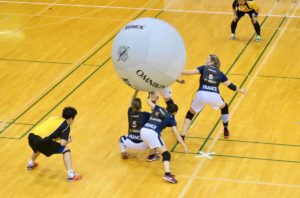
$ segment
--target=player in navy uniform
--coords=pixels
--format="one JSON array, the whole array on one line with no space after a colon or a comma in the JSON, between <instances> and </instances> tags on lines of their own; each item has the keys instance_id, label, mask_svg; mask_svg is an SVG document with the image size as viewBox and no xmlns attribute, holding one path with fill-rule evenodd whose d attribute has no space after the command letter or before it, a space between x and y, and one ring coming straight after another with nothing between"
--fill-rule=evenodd
<instances>
[{"instance_id":1,"label":"player in navy uniform","mask_svg":"<svg viewBox=\"0 0 300 198\"><path fill-rule=\"evenodd\" d=\"M152 149L156 149L162 154L163 162L165 173L163 179L171 183L176 183L178 182L175 178L171 173L170 168L170 163L171 155L164 143L161 137L161 133L165 127L171 127L178 141L183 145L185 152L189 152L186 145L178 132L175 117L174 117L178 110L177 104L169 104L166 109L163 108L153 103L150 96L147 101L148 105L152 108L153 111L148 121L141 130L141 139Z\"/></svg>"},{"instance_id":2,"label":"player in navy uniform","mask_svg":"<svg viewBox=\"0 0 300 198\"><path fill-rule=\"evenodd\" d=\"M185 70L181 73L184 75L191 75L200 74L200 84L197 92L192 102L190 109L186 114L183 126L183 130L181 134L183 140L195 114L202 110L205 105L209 105L215 109L221 109L221 116L224 128L224 138L229 138L228 122L229 120L229 112L227 103L221 98L219 91L219 84L222 83L232 90L245 94L247 90L238 88L237 86L230 82L224 73L220 69L220 64L221 64L219 59L216 55L210 54L206 60L205 65L201 66L196 69L190 70Z\"/></svg>"},{"instance_id":3,"label":"player in navy uniform","mask_svg":"<svg viewBox=\"0 0 300 198\"><path fill-rule=\"evenodd\" d=\"M141 129L148 120L151 114L148 112L143 112L141 111L142 105L140 98L136 98L138 91L136 90L133 95L131 101L130 106L128 109L128 135L124 136L126 135L121 136L119 140L119 144L121 149L121 155L123 159L127 159L128 158L128 154L126 150L127 148L137 150L145 150L149 148L147 144L144 143L141 139L140 135L140 131ZM160 159L160 156L156 153L154 152L148 156L147 161L152 161Z\"/></svg>"}]
</instances>

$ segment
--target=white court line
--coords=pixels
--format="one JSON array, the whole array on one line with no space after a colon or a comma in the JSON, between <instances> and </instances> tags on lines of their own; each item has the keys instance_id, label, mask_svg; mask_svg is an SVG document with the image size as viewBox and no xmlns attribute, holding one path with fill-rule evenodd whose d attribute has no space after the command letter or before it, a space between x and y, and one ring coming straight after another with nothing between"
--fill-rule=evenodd
<instances>
[{"instance_id":1,"label":"white court line","mask_svg":"<svg viewBox=\"0 0 300 198\"><path fill-rule=\"evenodd\" d=\"M31 99L24 104L24 105L17 109L18 110L14 112L14 113L4 120L2 124L0 124L0 131L4 129L7 125L8 127L7 123L11 121L16 115L19 112L23 110L32 102L34 98L33 98ZM0 33L3 34L9 34L15 32L19 32L21 31L21 27L29 21L25 21L25 22L21 24L13 31L4 31ZM36 14L34 15L39 16L55 3L59 1L60 0L56 0L55 2L48 5L47 6L47 7L43 9Z\"/></svg>"},{"instance_id":2,"label":"white court line","mask_svg":"<svg viewBox=\"0 0 300 198\"><path fill-rule=\"evenodd\" d=\"M112 32L109 34L104 38L88 51L80 58L70 66L71 69L65 72L60 75L54 80L44 89L38 94L34 97L28 101L21 107L18 109L11 115L6 119L4 120L2 124L0 124L0 131L3 130L7 123L8 122L9 122L19 114L31 105L32 105L34 100L35 102L37 98L39 98L49 91L51 87L52 87L58 83L59 82L74 69L86 59L93 53L111 37L117 32ZM149 6L152 2L152 0L148 2L143 6ZM136 13L134 13L130 15L129 14L128 19L131 19L133 15L136 15ZM120 28L122 27L126 24L122 24L122 25ZM2 133L3 132L0 132L0 136Z\"/></svg>"},{"instance_id":3,"label":"white court line","mask_svg":"<svg viewBox=\"0 0 300 198\"><path fill-rule=\"evenodd\" d=\"M251 184L260 185L275 186L280 187L295 188L299 189L300 187L300 185L296 184L277 183L269 182L258 181L246 180L233 179L223 178L215 178L199 176L196 176L195 179L204 180L217 181L228 182L244 184ZM182 175L182 177L186 178L190 178L189 177L188 175Z\"/></svg>"},{"instance_id":4,"label":"white court line","mask_svg":"<svg viewBox=\"0 0 300 198\"><path fill-rule=\"evenodd\" d=\"M254 81L258 76L258 74L261 70L277 45L278 42L286 30L291 20L287 19L288 20L285 25L284 27L272 45L272 46L263 60L260 64L250 81L247 85L246 87L247 91L252 85ZM197 178L197 175L202 167L207 158L201 158L200 161L191 176L187 183L184 187L179 196L180 197L184 197L187 192L191 186L193 181ZM212 152L213 147L215 146L217 142L223 131L221 128L217 133L209 147L206 152ZM245 96L241 95L238 100L236 104L231 112L230 117L232 117L232 116L240 105L244 97ZM293 14L296 12L300 4L298 4L298 6L294 8ZM271 12L273 8L273 7L270 11Z\"/></svg>"},{"instance_id":5,"label":"white court line","mask_svg":"<svg viewBox=\"0 0 300 198\"><path fill-rule=\"evenodd\" d=\"M170 9L164 9L154 8L138 7L134 7L114 6L103 6L95 5L75 4L65 4L62 3L58 4L52 5L55 6L72 7L87 8L100 8L117 9L136 10L140 10L157 11L161 11L163 10L167 12L172 12L191 13L208 14L231 15L232 15L232 12L225 12L198 10L190 10ZM25 2L19 1L20 2L13 1L15 2L7 1L2 1L0 0L0 3L15 4L34 5L48 5L51 3L41 2ZM277 15L265 14L261 13L260 16L279 17L283 17L286 15ZM287 16L285 17L292 18L300 18L300 16L296 15L290 15L292 16ZM295 4L291 5L292 6Z\"/></svg>"},{"instance_id":6,"label":"white court line","mask_svg":"<svg viewBox=\"0 0 300 198\"><path fill-rule=\"evenodd\" d=\"M34 29L38 28L45 27L52 25L57 24L68 21L75 19L79 19L83 16L91 14L102 11L104 9L99 9L101 10L94 10L81 15L70 17L66 17L60 20L57 20L57 21L44 24L35 26L27 27L23 29L22 30L22 31L27 30ZM117 1L118 0L114 0L107 5L110 5ZM53 6L57 4L55 4L50 5Z\"/></svg>"},{"instance_id":7,"label":"white court line","mask_svg":"<svg viewBox=\"0 0 300 198\"><path fill-rule=\"evenodd\" d=\"M43 17L54 18L62 19L63 17L64 21L66 19L77 19L92 20L96 20L103 21L101 20L117 21L122 22L125 20L123 19L115 19L108 16L106 17L98 17L100 16L94 17L82 17L88 14L93 14L91 13L99 12L99 10L94 10L92 11L81 15L73 16L55 15L42 15ZM30 14L12 13L0 13L0 16L20 16L31 17L38 16L35 14Z\"/></svg>"}]
</instances>

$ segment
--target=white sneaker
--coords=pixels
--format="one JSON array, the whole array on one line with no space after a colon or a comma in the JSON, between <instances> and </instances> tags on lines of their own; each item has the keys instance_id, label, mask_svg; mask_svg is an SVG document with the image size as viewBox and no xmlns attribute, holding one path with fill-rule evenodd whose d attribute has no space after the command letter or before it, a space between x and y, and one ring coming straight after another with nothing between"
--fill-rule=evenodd
<instances>
[{"instance_id":1,"label":"white sneaker","mask_svg":"<svg viewBox=\"0 0 300 198\"><path fill-rule=\"evenodd\" d=\"M230 40L234 40L236 38L234 33L231 33L229 38Z\"/></svg>"},{"instance_id":2,"label":"white sneaker","mask_svg":"<svg viewBox=\"0 0 300 198\"><path fill-rule=\"evenodd\" d=\"M262 41L262 37L259 35L256 36L256 41L259 42L261 42Z\"/></svg>"}]
</instances>

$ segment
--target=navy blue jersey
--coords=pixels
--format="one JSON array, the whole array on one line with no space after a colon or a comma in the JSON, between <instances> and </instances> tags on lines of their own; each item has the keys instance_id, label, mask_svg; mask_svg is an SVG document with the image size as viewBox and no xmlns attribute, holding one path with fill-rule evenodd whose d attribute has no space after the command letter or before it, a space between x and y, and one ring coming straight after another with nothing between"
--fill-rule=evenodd
<instances>
[{"instance_id":1,"label":"navy blue jersey","mask_svg":"<svg viewBox=\"0 0 300 198\"><path fill-rule=\"evenodd\" d=\"M212 92L219 93L219 88L218 88L220 83L223 82L227 81L228 79L225 74L216 68L217 67L206 65L204 65L197 68L199 71L201 75L200 80L199 90L207 91Z\"/></svg>"},{"instance_id":2,"label":"navy blue jersey","mask_svg":"<svg viewBox=\"0 0 300 198\"><path fill-rule=\"evenodd\" d=\"M140 131L141 129L145 124L148 120L151 114L147 112L133 112L131 107L129 107L128 112L128 124L129 122L128 137L129 139L136 143L138 143L142 142L141 138L140 137Z\"/></svg>"},{"instance_id":3,"label":"navy blue jersey","mask_svg":"<svg viewBox=\"0 0 300 198\"><path fill-rule=\"evenodd\" d=\"M159 134L161 133L164 128L169 127L176 126L177 124L175 119L173 115L168 112L167 111L167 110L157 105L155 105L154 109L148 121L144 126L144 128L152 129L153 130Z\"/></svg>"}]
</instances>

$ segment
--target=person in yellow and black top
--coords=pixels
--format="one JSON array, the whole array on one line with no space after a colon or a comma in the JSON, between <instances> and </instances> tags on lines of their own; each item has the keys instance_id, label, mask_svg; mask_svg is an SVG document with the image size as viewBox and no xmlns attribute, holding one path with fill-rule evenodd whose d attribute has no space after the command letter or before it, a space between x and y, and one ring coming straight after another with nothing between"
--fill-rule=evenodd
<instances>
[{"instance_id":1,"label":"person in yellow and black top","mask_svg":"<svg viewBox=\"0 0 300 198\"><path fill-rule=\"evenodd\" d=\"M231 32L230 39L233 40L235 39L235 32L237 25L238 21L246 14L248 14L251 20L257 35L256 36L256 41L259 42L263 39L261 37L260 30L261 30L259 22L257 20L259 8L256 2L251 0L234 0L232 5L234 16L234 18L231 23Z\"/></svg>"},{"instance_id":2,"label":"person in yellow and black top","mask_svg":"<svg viewBox=\"0 0 300 198\"><path fill-rule=\"evenodd\" d=\"M38 166L38 163L35 161L41 152L48 157L54 154L63 154L63 158L65 166L67 170L67 176L68 174L67 181L76 181L81 179L81 176L73 171L72 166L72 161L70 149L66 145L71 142L70 130L70 126L71 126L77 113L76 109L72 107L65 107L62 113L62 117L51 117L37 127L33 129L33 131L29 134L28 139L29 144L33 152L29 161L27 165L27 170L32 170Z\"/></svg>"}]
</instances>

